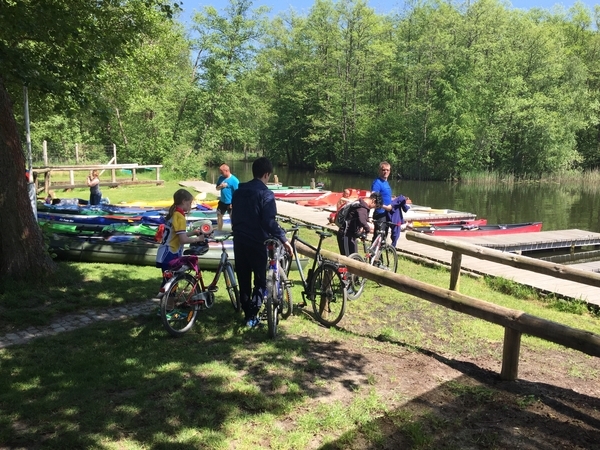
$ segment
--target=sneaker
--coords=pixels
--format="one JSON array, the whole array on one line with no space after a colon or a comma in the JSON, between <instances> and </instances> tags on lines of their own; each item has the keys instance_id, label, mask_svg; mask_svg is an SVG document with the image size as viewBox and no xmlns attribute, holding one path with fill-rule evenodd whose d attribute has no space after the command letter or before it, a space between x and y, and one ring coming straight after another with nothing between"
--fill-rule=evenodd
<instances>
[{"instance_id":1,"label":"sneaker","mask_svg":"<svg viewBox=\"0 0 600 450\"><path fill-rule=\"evenodd\" d=\"M257 317L253 317L255 318L249 319L246 323L246 328L256 328L261 326L260 319Z\"/></svg>"}]
</instances>

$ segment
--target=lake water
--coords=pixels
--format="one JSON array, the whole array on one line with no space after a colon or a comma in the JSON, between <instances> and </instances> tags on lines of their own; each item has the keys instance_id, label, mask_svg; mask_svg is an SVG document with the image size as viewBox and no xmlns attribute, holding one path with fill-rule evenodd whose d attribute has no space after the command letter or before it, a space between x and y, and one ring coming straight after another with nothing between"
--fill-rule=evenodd
<instances>
[{"instance_id":1,"label":"lake water","mask_svg":"<svg viewBox=\"0 0 600 450\"><path fill-rule=\"evenodd\" d=\"M489 224L532 222L542 221L544 231L567 229L579 229L600 232L600 197L595 186L567 186L555 184L522 183L511 186L500 184L493 186L481 186L442 182L397 180L390 176L390 182L394 195L402 194L411 198L414 204L470 212L487 219ZM313 178L318 182L322 182L325 189L340 192L346 187L369 189L373 180L377 173L377 167L373 167L373 177L365 177L356 175L331 173L321 174L308 171L291 170L286 167L276 167L274 173L283 185L298 186L308 186ZM252 179L251 162L228 162L234 174L243 182ZM215 182L219 175L218 168L208 168L207 181Z\"/></svg>"}]
</instances>

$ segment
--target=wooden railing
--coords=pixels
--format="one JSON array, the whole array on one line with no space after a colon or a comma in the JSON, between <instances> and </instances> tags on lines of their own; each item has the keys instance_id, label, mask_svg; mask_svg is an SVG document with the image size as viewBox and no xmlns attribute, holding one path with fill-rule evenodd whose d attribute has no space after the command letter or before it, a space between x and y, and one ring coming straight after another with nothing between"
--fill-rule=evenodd
<instances>
[{"instance_id":1,"label":"wooden railing","mask_svg":"<svg viewBox=\"0 0 600 450\"><path fill-rule=\"evenodd\" d=\"M504 337L502 366L500 375L503 380L516 380L518 373L521 337L523 333L541 338L600 358L600 335L570 327L516 310L510 309L458 293L455 289L445 289L415 280L407 276L389 272L326 250L321 250L323 257L346 265L352 272L397 290L443 306L450 309L505 327ZM300 253L315 258L314 250L297 242L297 248ZM407 233L407 238L412 239L412 235L429 238L415 233ZM474 254L479 251L464 248ZM486 248L486 254L493 251ZM458 273L460 273L460 263L458 263ZM515 264L523 264L515 260ZM560 273L567 274L566 270ZM455 288L459 285L456 281Z\"/></svg>"},{"instance_id":2,"label":"wooden railing","mask_svg":"<svg viewBox=\"0 0 600 450\"><path fill-rule=\"evenodd\" d=\"M164 167L160 165L117 164L100 164L96 165L49 166L49 167L32 168L34 175L38 176L44 174L43 188L38 190L39 192L44 191L48 193L52 186L51 177L52 173L69 172L69 183L57 182L54 187L60 189L64 189L83 188L87 187L87 183L75 183L75 172L80 172L82 171L87 173L92 170L98 170L102 172L109 170L111 174L110 182L104 181L100 181L100 186L104 186L115 187L119 185L144 184L162 184L165 182L160 179L160 168ZM137 180L137 171L140 169L155 169L156 173L155 180ZM122 170L124 169L131 170L131 180L117 181L117 170Z\"/></svg>"}]
</instances>

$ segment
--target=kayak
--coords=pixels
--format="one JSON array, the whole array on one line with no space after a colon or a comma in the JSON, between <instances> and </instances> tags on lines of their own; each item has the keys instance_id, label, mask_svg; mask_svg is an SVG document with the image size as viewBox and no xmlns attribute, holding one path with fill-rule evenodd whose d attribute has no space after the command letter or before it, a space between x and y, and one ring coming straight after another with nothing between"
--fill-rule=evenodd
<instances>
[{"instance_id":1,"label":"kayak","mask_svg":"<svg viewBox=\"0 0 600 450\"><path fill-rule=\"evenodd\" d=\"M159 245L151 238L137 235L123 234L116 234L108 236L64 235L54 234L51 239L49 245L51 250L56 254L58 259L81 262L112 263L151 266L156 266L156 256ZM209 251L199 257L200 268L208 270L215 270L218 266L222 251L221 243L215 242L209 242ZM228 253L230 261L235 265L232 240L225 240L225 248ZM306 266L309 258L301 258L302 267ZM294 262L292 269L297 271L297 266Z\"/></svg>"}]
</instances>

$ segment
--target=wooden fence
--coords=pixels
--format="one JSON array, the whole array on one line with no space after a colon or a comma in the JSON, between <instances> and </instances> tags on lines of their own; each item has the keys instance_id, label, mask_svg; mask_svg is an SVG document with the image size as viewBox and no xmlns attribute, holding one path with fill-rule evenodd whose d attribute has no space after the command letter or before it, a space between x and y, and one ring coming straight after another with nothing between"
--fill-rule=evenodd
<instances>
[{"instance_id":1,"label":"wooden fence","mask_svg":"<svg viewBox=\"0 0 600 450\"><path fill-rule=\"evenodd\" d=\"M453 268L452 276L455 280L453 289L444 289L418 281L406 276L379 269L326 250L321 250L323 257L346 265L352 272L402 292L504 327L503 357L500 377L505 380L515 380L518 375L518 366L520 351L521 336L523 333L541 338L600 358L600 335L566 326L558 323L533 316L522 311L513 310L458 293L456 289L460 270L460 258L453 258L453 263L457 263L458 271ZM298 242L296 247L300 253L314 258L314 251ZM481 248L464 244L459 245L473 248L463 248L464 252L469 251L472 256L480 252ZM432 238L415 233L407 233L407 238L412 239L412 235L435 240L436 245L440 242L438 238ZM485 249L488 256L493 250ZM564 274L571 271L559 271ZM514 264L525 264L521 261ZM458 254L461 250L455 250ZM446 240L446 245L450 245Z\"/></svg>"},{"instance_id":2,"label":"wooden fence","mask_svg":"<svg viewBox=\"0 0 600 450\"><path fill-rule=\"evenodd\" d=\"M44 191L48 193L50 189L63 189L84 188L88 187L86 183L76 183L75 178L75 172L86 172L86 176L91 170L110 171L111 175L110 181L101 181L99 186L114 187L121 185L155 184L159 185L165 183L160 178L160 169L162 165L115 164L114 164L96 165L51 166L47 167L33 168L34 176L38 177L42 174L44 174L43 188L38 188L38 192ZM151 169L155 170L155 180L137 180L137 171L139 169ZM52 185L51 174L60 172L69 172L69 183L56 182ZM131 176L126 180L117 180L117 170L131 170Z\"/></svg>"}]
</instances>

